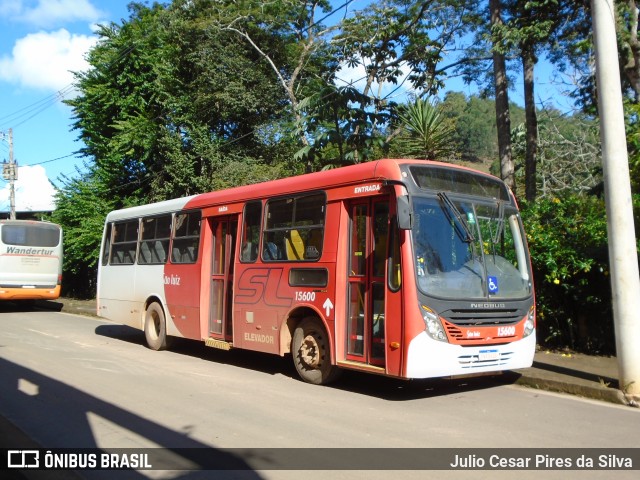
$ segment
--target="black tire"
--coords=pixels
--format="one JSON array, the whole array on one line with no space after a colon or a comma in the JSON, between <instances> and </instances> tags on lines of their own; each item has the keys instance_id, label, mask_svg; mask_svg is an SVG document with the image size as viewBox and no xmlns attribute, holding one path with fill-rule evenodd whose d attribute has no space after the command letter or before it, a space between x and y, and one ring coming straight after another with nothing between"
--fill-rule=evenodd
<instances>
[{"instance_id":1,"label":"black tire","mask_svg":"<svg viewBox=\"0 0 640 480\"><path fill-rule=\"evenodd\" d=\"M164 312L160 304L153 302L146 308L144 328L146 341L149 348L156 351L165 350L168 346L168 340L166 330L166 322Z\"/></svg>"},{"instance_id":2,"label":"black tire","mask_svg":"<svg viewBox=\"0 0 640 480\"><path fill-rule=\"evenodd\" d=\"M294 332L292 342L292 351L294 364L298 373L303 380L309 383L320 385L328 384L336 379L342 371L339 368L331 364L329 338L320 320L315 317L307 317L299 323Z\"/></svg>"}]
</instances>

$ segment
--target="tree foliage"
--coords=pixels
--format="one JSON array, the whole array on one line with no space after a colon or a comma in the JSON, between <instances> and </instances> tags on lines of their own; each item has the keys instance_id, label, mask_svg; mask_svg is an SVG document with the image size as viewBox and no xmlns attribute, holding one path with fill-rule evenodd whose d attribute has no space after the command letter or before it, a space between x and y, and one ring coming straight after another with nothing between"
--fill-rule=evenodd
<instances>
[{"instance_id":1,"label":"tree foliage","mask_svg":"<svg viewBox=\"0 0 640 480\"><path fill-rule=\"evenodd\" d=\"M454 130L452 125L446 121L438 105L422 99L417 99L414 103L404 106L399 109L398 119L402 126L402 132L396 137L394 147L400 157L418 158L418 159L447 161L456 159L457 150L454 141Z\"/></svg>"},{"instance_id":2,"label":"tree foliage","mask_svg":"<svg viewBox=\"0 0 640 480\"><path fill-rule=\"evenodd\" d=\"M97 28L98 43L87 56L91 69L77 76L78 97L68 101L74 112L73 127L84 144L85 168L74 177L61 177L54 219L65 227L65 288L75 294L91 296L96 266L103 218L112 209L375 159L391 154L463 162L501 175L498 127L508 111L511 126L503 129L501 144L511 143L513 168L504 161L507 181L515 173L514 191L521 197L528 190L524 219L530 224L533 262L540 293L541 325L549 341L606 350L596 339L600 332L578 301L607 316L608 299L588 286L600 284L607 259L602 256L602 212L599 198L600 171L592 60L591 22L588 0L496 0L477 2L466 0L386 0L370 3L362 10L351 10L351 1L337 7L345 12L340 21L328 16L338 4L324 0L243 0L174 0L167 5L131 3L129 19ZM640 81L640 45L637 32L638 10L634 0L616 0L616 14L633 186L640 189ZM563 116L549 105L535 104L533 67L543 54L553 61L561 74L573 74L572 94L581 112ZM478 94L440 93L446 81L456 74L479 86ZM526 108L505 102L515 74L524 72ZM494 56L505 56L505 68L498 77L491 76ZM502 22L491 27L489 4L500 9ZM571 301L571 309L560 304L565 297ZM441 96L437 106L427 100ZM503 88L496 94L496 77ZM503 101L496 111L496 98Z\"/></svg>"},{"instance_id":3,"label":"tree foliage","mask_svg":"<svg viewBox=\"0 0 640 480\"><path fill-rule=\"evenodd\" d=\"M600 354L615 354L613 320L611 306L606 219L604 201L594 196L568 195L562 198L548 197L523 206L523 220L527 228L527 234L533 262L537 298L539 343L549 348L564 348Z\"/></svg>"}]
</instances>

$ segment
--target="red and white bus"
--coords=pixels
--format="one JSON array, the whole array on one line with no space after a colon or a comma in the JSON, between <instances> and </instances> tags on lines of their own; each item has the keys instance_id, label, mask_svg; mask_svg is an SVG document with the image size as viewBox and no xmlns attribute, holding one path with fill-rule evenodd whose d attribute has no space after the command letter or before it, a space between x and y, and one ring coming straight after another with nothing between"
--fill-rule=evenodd
<instances>
[{"instance_id":1,"label":"red and white bus","mask_svg":"<svg viewBox=\"0 0 640 480\"><path fill-rule=\"evenodd\" d=\"M61 226L48 222L21 220L1 220L0 225L0 300L22 300L55 299L60 296L62 273L63 252L62 231Z\"/></svg>"},{"instance_id":2,"label":"red and white bus","mask_svg":"<svg viewBox=\"0 0 640 480\"><path fill-rule=\"evenodd\" d=\"M449 164L412 160L383 160L115 211L106 217L98 276L98 315L143 330L150 349L165 349L173 336L201 340L209 346L223 349L238 348L283 355L291 353L298 373L306 381L317 384L330 382L341 369L351 369L402 378L422 378L484 373L531 366L535 348L535 311L531 267L525 236L514 196L502 181L487 174Z\"/></svg>"}]
</instances>

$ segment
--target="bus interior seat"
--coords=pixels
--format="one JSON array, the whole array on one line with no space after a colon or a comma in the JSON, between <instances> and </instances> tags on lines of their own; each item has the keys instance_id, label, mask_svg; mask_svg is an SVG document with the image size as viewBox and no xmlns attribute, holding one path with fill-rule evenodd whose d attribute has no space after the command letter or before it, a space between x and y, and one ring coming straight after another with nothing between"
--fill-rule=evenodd
<instances>
[{"instance_id":1,"label":"bus interior seat","mask_svg":"<svg viewBox=\"0 0 640 480\"><path fill-rule=\"evenodd\" d=\"M185 246L173 246L172 253L172 263L195 263L195 248L193 245Z\"/></svg>"},{"instance_id":2,"label":"bus interior seat","mask_svg":"<svg viewBox=\"0 0 640 480\"><path fill-rule=\"evenodd\" d=\"M304 242L298 231L294 229L290 231L285 241L286 245L287 260L303 260L304 258L305 247Z\"/></svg>"},{"instance_id":3,"label":"bus interior seat","mask_svg":"<svg viewBox=\"0 0 640 480\"><path fill-rule=\"evenodd\" d=\"M316 259L320 257L322 250L322 239L323 241L322 229L316 228L310 230L307 239L307 243L306 247L304 251L305 256L303 257L306 259Z\"/></svg>"},{"instance_id":4,"label":"bus interior seat","mask_svg":"<svg viewBox=\"0 0 640 480\"><path fill-rule=\"evenodd\" d=\"M152 257L151 250L149 247L149 242L142 242L140 246L139 255L139 263L143 264L147 264L152 263Z\"/></svg>"},{"instance_id":5,"label":"bus interior seat","mask_svg":"<svg viewBox=\"0 0 640 480\"><path fill-rule=\"evenodd\" d=\"M160 241L155 241L151 250L150 248L151 254L151 262L161 264L166 262L166 252L165 245Z\"/></svg>"},{"instance_id":6,"label":"bus interior seat","mask_svg":"<svg viewBox=\"0 0 640 480\"><path fill-rule=\"evenodd\" d=\"M282 259L282 255L280 249L275 243L271 242L267 242L265 248L263 252L263 258L267 260L278 260Z\"/></svg>"}]
</instances>

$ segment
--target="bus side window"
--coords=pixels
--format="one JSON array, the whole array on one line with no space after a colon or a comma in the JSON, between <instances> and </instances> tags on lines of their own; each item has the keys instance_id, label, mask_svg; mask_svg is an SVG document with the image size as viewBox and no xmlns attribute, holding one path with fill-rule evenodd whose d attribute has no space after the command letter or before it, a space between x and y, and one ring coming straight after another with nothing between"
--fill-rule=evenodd
<instances>
[{"instance_id":1,"label":"bus side window","mask_svg":"<svg viewBox=\"0 0 640 480\"><path fill-rule=\"evenodd\" d=\"M135 264L138 238L138 219L115 223L113 227L114 231L113 240L111 251L110 264L119 264L130 265Z\"/></svg>"},{"instance_id":2,"label":"bus side window","mask_svg":"<svg viewBox=\"0 0 640 480\"><path fill-rule=\"evenodd\" d=\"M388 273L388 282L389 288L393 291L399 290L402 284L402 277L400 251L400 246L399 229L396 222L392 221L390 225L391 225L390 239L391 247L389 250Z\"/></svg>"},{"instance_id":3,"label":"bus side window","mask_svg":"<svg viewBox=\"0 0 640 480\"><path fill-rule=\"evenodd\" d=\"M108 264L111 247L111 241L112 225L110 222L107 226L104 238L104 242L101 262L103 266L104 265Z\"/></svg>"},{"instance_id":4,"label":"bus side window","mask_svg":"<svg viewBox=\"0 0 640 480\"><path fill-rule=\"evenodd\" d=\"M201 226L201 214L198 210L197 212L182 213L176 214L174 220L173 237L171 251L171 262L179 264L192 263L197 262L199 246Z\"/></svg>"},{"instance_id":5,"label":"bus side window","mask_svg":"<svg viewBox=\"0 0 640 480\"><path fill-rule=\"evenodd\" d=\"M316 260L320 258L322 253L322 240L324 232L326 197L324 193L314 193L305 195L269 200L267 204L265 217L265 226L263 234L263 248L262 257L263 261L275 261L284 260L293 261Z\"/></svg>"},{"instance_id":6,"label":"bus side window","mask_svg":"<svg viewBox=\"0 0 640 480\"><path fill-rule=\"evenodd\" d=\"M261 201L257 201L246 203L244 211L241 250L241 262L256 262L258 255L258 249L262 209L262 205Z\"/></svg>"},{"instance_id":7,"label":"bus side window","mask_svg":"<svg viewBox=\"0 0 640 480\"><path fill-rule=\"evenodd\" d=\"M168 256L170 234L171 232L171 215L165 215L158 217L153 217L143 218L142 225L141 241L138 262L141 264L164 264Z\"/></svg>"}]
</instances>

